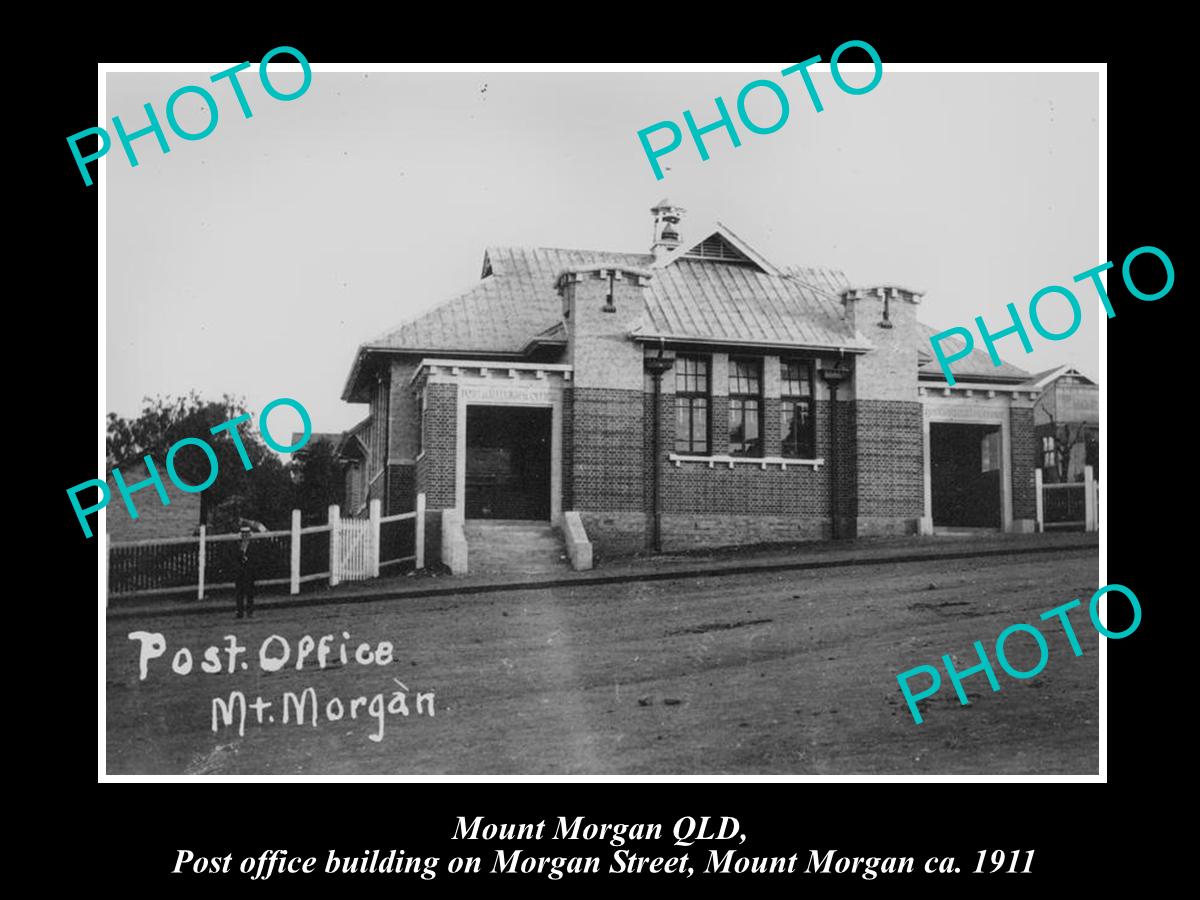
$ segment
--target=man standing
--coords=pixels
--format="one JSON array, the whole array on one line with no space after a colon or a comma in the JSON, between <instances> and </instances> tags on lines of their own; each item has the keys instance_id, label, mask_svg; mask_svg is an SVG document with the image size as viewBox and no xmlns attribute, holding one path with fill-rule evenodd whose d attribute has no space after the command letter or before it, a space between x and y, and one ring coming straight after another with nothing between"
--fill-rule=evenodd
<instances>
[{"instance_id":1,"label":"man standing","mask_svg":"<svg viewBox=\"0 0 1200 900\"><path fill-rule=\"evenodd\" d=\"M253 602L255 589L253 560L250 551L251 530L249 526L243 525L240 530L240 541L237 560L236 589L237 619L253 615Z\"/></svg>"}]
</instances>

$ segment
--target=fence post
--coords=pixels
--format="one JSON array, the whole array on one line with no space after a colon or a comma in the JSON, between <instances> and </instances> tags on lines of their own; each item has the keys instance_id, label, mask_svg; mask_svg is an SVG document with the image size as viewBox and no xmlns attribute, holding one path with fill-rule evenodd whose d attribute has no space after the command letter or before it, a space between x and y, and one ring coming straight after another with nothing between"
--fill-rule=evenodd
<instances>
[{"instance_id":1,"label":"fence post","mask_svg":"<svg viewBox=\"0 0 1200 900\"><path fill-rule=\"evenodd\" d=\"M329 538L330 573L329 586L337 586L340 579L340 550L339 541L340 519L340 508L335 504L329 507L328 514L328 523L330 527Z\"/></svg>"},{"instance_id":2,"label":"fence post","mask_svg":"<svg viewBox=\"0 0 1200 900\"><path fill-rule=\"evenodd\" d=\"M290 594L299 594L300 586L301 564L301 511L293 508L291 523L290 568Z\"/></svg>"},{"instance_id":3,"label":"fence post","mask_svg":"<svg viewBox=\"0 0 1200 900\"><path fill-rule=\"evenodd\" d=\"M1036 508L1036 529L1039 533L1044 531L1043 482L1043 475L1041 467L1035 469L1035 486Z\"/></svg>"},{"instance_id":4,"label":"fence post","mask_svg":"<svg viewBox=\"0 0 1200 900\"><path fill-rule=\"evenodd\" d=\"M1096 496L1093 467L1089 465L1085 467L1085 531L1097 531L1096 522Z\"/></svg>"},{"instance_id":5,"label":"fence post","mask_svg":"<svg viewBox=\"0 0 1200 900\"><path fill-rule=\"evenodd\" d=\"M381 525L380 521L381 509L381 499L375 498L369 502L369 517L371 549L370 563L369 568L370 577L375 578L379 577L380 569L380 545Z\"/></svg>"},{"instance_id":6,"label":"fence post","mask_svg":"<svg viewBox=\"0 0 1200 900\"><path fill-rule=\"evenodd\" d=\"M415 530L415 569L420 570L425 567L425 532L426 494L422 492L417 494L416 501L416 515L414 524Z\"/></svg>"},{"instance_id":7,"label":"fence post","mask_svg":"<svg viewBox=\"0 0 1200 900\"><path fill-rule=\"evenodd\" d=\"M206 526L202 523L199 527L198 560L198 600L204 600L204 594L206 571Z\"/></svg>"}]
</instances>

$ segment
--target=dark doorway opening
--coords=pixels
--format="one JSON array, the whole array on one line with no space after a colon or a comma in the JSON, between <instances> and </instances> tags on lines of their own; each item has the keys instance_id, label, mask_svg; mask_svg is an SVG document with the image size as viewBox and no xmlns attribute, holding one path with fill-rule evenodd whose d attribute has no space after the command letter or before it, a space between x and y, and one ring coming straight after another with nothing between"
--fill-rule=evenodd
<instances>
[{"instance_id":1,"label":"dark doorway opening","mask_svg":"<svg viewBox=\"0 0 1200 900\"><path fill-rule=\"evenodd\" d=\"M932 518L934 527L985 528L1001 528L1003 524L1001 502L1001 461L1002 447L1000 426L935 423L930 423L930 461Z\"/></svg>"},{"instance_id":2,"label":"dark doorway opening","mask_svg":"<svg viewBox=\"0 0 1200 900\"><path fill-rule=\"evenodd\" d=\"M467 406L465 495L466 517L478 519L525 519L550 520L551 426L552 409L514 406L471 406Z\"/></svg>"}]
</instances>

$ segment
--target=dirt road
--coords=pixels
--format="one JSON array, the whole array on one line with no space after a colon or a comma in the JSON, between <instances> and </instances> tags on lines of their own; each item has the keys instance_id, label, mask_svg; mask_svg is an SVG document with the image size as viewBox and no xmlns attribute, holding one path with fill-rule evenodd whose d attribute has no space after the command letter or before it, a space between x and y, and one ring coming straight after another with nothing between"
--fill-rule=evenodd
<instances>
[{"instance_id":1,"label":"dirt road","mask_svg":"<svg viewBox=\"0 0 1200 900\"><path fill-rule=\"evenodd\" d=\"M215 615L114 620L107 628L107 760L109 773L317 774L550 773L789 774L1096 773L1098 765L1098 638L1084 611L1072 615L1084 654L1076 658L1057 623L1044 623L1050 661L1037 677L1018 683L997 669L1002 691L992 693L983 674L965 681L971 705L961 707L945 674L942 692L922 704L923 724L915 725L897 686L895 674L951 653L962 669L974 664L973 641L993 649L998 632L1079 596L1085 605L1097 585L1097 552L1083 548L1059 556L1031 555L749 575L277 610L246 622ZM213 697L228 701L232 690L271 706L249 707L242 736L237 712L214 729ZM271 634L287 640L290 662L275 672L261 670L259 648ZM138 630L163 634L167 647L140 681ZM302 638L332 634L326 668L317 668L315 647L300 671L294 667ZM382 640L395 645L391 664L358 663L353 656L361 641L372 655ZM1017 638L1006 648L1013 666L1030 669L1037 658L1031 642ZM194 657L190 675L174 674L171 659L185 645ZM246 647L229 674L226 634ZM201 672L204 649L212 644L221 673ZM268 643L267 664L284 653L282 640Z\"/></svg>"}]
</instances>

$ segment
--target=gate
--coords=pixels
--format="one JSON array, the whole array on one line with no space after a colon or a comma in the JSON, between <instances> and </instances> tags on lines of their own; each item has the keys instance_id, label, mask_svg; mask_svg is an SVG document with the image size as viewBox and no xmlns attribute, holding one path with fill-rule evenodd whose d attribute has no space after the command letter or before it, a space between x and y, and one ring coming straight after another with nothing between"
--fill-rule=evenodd
<instances>
[{"instance_id":1,"label":"gate","mask_svg":"<svg viewBox=\"0 0 1200 900\"><path fill-rule=\"evenodd\" d=\"M1098 531L1099 515L1099 489L1093 475L1093 468L1086 465L1084 482L1049 484L1043 482L1041 469L1035 469L1036 524L1039 531L1054 529L1074 529L1088 531Z\"/></svg>"},{"instance_id":2,"label":"gate","mask_svg":"<svg viewBox=\"0 0 1200 900\"><path fill-rule=\"evenodd\" d=\"M368 519L341 519L337 525L338 530L336 568L336 579L341 580L364 580L374 576L372 569L374 557L372 542L372 525Z\"/></svg>"},{"instance_id":3,"label":"gate","mask_svg":"<svg viewBox=\"0 0 1200 900\"><path fill-rule=\"evenodd\" d=\"M1044 484L1043 489L1044 516L1043 525L1044 529L1059 528L1084 530L1086 526L1086 486L1081 483L1065 483L1063 484Z\"/></svg>"}]
</instances>

